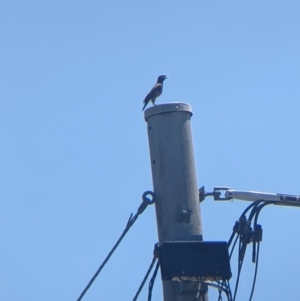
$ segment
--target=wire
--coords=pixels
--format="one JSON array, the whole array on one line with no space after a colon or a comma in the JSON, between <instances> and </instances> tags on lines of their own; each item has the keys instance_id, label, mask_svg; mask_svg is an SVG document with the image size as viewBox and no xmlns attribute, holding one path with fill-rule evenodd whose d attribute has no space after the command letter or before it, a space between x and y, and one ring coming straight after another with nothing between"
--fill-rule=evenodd
<instances>
[{"instance_id":1,"label":"wire","mask_svg":"<svg viewBox=\"0 0 300 301\"><path fill-rule=\"evenodd\" d=\"M151 263L139 287L138 290L133 299L133 301L136 301L139 295L142 290L145 283L154 265L157 259L154 255Z\"/></svg>"},{"instance_id":2,"label":"wire","mask_svg":"<svg viewBox=\"0 0 300 301\"><path fill-rule=\"evenodd\" d=\"M234 228L230 238L228 241L228 248L229 248L236 233L235 228Z\"/></svg>"},{"instance_id":3,"label":"wire","mask_svg":"<svg viewBox=\"0 0 300 301\"><path fill-rule=\"evenodd\" d=\"M225 293L228 301L232 301L231 295L231 291L228 290L228 287L225 287L224 289L223 285L214 284L210 282L203 282L204 284L208 284L207 285L222 291Z\"/></svg>"},{"instance_id":4,"label":"wire","mask_svg":"<svg viewBox=\"0 0 300 301\"><path fill-rule=\"evenodd\" d=\"M235 301L237 293L241 271L244 259L244 256L246 252L247 243L243 242L242 239L244 238L240 237L239 247L239 251L238 268L238 272L236 282L234 293L233 301Z\"/></svg>"},{"instance_id":5,"label":"wire","mask_svg":"<svg viewBox=\"0 0 300 301\"><path fill-rule=\"evenodd\" d=\"M201 290L202 283L201 282L198 284L199 286L198 288L195 283L194 285L193 283L193 285L195 288L197 292L195 296L192 301L196 301L200 294ZM204 299L202 297L201 295L201 299Z\"/></svg>"},{"instance_id":6,"label":"wire","mask_svg":"<svg viewBox=\"0 0 300 301\"><path fill-rule=\"evenodd\" d=\"M256 213L258 209L259 205L261 206L260 204L263 202L259 200L257 201L256 202L255 200L254 205L252 209L250 215L249 213L249 217L248 220L251 221L252 221L253 217ZM264 201L264 203L262 205L266 203Z\"/></svg>"},{"instance_id":7,"label":"wire","mask_svg":"<svg viewBox=\"0 0 300 301\"><path fill-rule=\"evenodd\" d=\"M254 245L253 250L253 255L254 259L256 257L255 265L255 269L253 281L251 292L250 296L249 301L251 301L253 296L254 291L257 277L258 265L259 257L260 241L256 241L257 243L257 250L255 250L255 245ZM272 202L265 202L258 207L255 213L254 222L254 229L256 229L258 220L258 217L262 209L266 206L271 204L275 204ZM254 244L254 241L253 243Z\"/></svg>"},{"instance_id":8,"label":"wire","mask_svg":"<svg viewBox=\"0 0 300 301\"><path fill-rule=\"evenodd\" d=\"M98 269L80 295L76 301L80 301L91 286L97 277L116 249L131 227L135 222L140 214L144 211L147 206L154 203L155 201L155 194L149 191L147 191L142 195L143 201L137 210L137 212L133 217L133 214L131 214L124 230L119 238ZM149 193L152 197L152 200L146 197Z\"/></svg>"},{"instance_id":9,"label":"wire","mask_svg":"<svg viewBox=\"0 0 300 301\"><path fill-rule=\"evenodd\" d=\"M181 281L186 281L192 283L197 292L195 296L192 301L197 301L195 300L204 301L208 301L208 297L207 294L208 290L208 286L206 282L203 281L205 280L199 280L195 282L196 281L188 280L183 280ZM200 299L197 298L201 297L200 298ZM197 282L197 286L196 284Z\"/></svg>"},{"instance_id":10,"label":"wire","mask_svg":"<svg viewBox=\"0 0 300 301\"><path fill-rule=\"evenodd\" d=\"M222 296L222 292L224 292L220 289L218 289L219 291L218 301L222 301L223 300ZM222 282L222 288L224 283L225 282ZM218 284L219 286L219 281L217 282Z\"/></svg>"},{"instance_id":11,"label":"wire","mask_svg":"<svg viewBox=\"0 0 300 301\"><path fill-rule=\"evenodd\" d=\"M262 209L266 206L275 203L272 201L266 201L258 200L246 208L242 214L240 218L247 220L249 223L250 230L251 232L243 234L240 234L239 250L238 259L238 270L235 288L234 293L233 301L235 301L237 293L241 272L242 267L247 247L248 243L252 241L253 245L252 260L254 262L256 263L251 293L249 301L251 301L254 291L257 275L258 265L259 249L261 237L257 239L257 228L258 224L257 223L259 215ZM237 239L236 239L231 250L230 255L230 259L233 252ZM254 219L254 231L250 226L253 219ZM251 209L248 219L246 219L246 213ZM231 235L231 242L233 238L233 235ZM257 257L256 262L255 261L255 257ZM255 246L257 242L257 247Z\"/></svg>"},{"instance_id":12,"label":"wire","mask_svg":"<svg viewBox=\"0 0 300 301\"><path fill-rule=\"evenodd\" d=\"M225 280L225 288L228 292L230 299L232 301L232 295L231 291L230 284L229 280Z\"/></svg>"},{"instance_id":13,"label":"wire","mask_svg":"<svg viewBox=\"0 0 300 301\"><path fill-rule=\"evenodd\" d=\"M252 203L243 211L243 214L242 212L241 217L245 216L248 211L253 207L257 205L258 204L256 203L261 201L256 201Z\"/></svg>"},{"instance_id":14,"label":"wire","mask_svg":"<svg viewBox=\"0 0 300 301\"><path fill-rule=\"evenodd\" d=\"M231 251L230 250L229 261L231 259L233 252L239 237L241 236L239 235L237 235L233 244Z\"/></svg>"},{"instance_id":15,"label":"wire","mask_svg":"<svg viewBox=\"0 0 300 301\"><path fill-rule=\"evenodd\" d=\"M257 274L258 267L259 253L260 244L258 241L257 248L257 255L255 269L253 282L250 296L249 301L253 300L252 299L252 297L253 295L256 282Z\"/></svg>"},{"instance_id":16,"label":"wire","mask_svg":"<svg viewBox=\"0 0 300 301\"><path fill-rule=\"evenodd\" d=\"M223 288L224 288L224 293L225 291L228 300L232 300L232 296L229 282L228 280L223 280L220 286ZM223 292L220 288L219 290L219 294L218 301L222 301L223 300L222 296L222 292ZM219 281L217 282L218 284L219 286Z\"/></svg>"},{"instance_id":17,"label":"wire","mask_svg":"<svg viewBox=\"0 0 300 301\"><path fill-rule=\"evenodd\" d=\"M151 301L152 296L152 292L154 284L154 283L158 270L160 264L158 259L154 272L149 283L148 296L148 301Z\"/></svg>"},{"instance_id":18,"label":"wire","mask_svg":"<svg viewBox=\"0 0 300 301\"><path fill-rule=\"evenodd\" d=\"M257 224L258 218L261 211L265 206L272 204L274 204L274 202L264 202L264 203L258 206L255 211L253 215L254 217L254 228L252 234L253 249L252 254L252 262L255 263L256 253L256 243L262 240L262 231L261 226ZM260 233L258 232L260 227Z\"/></svg>"},{"instance_id":19,"label":"wire","mask_svg":"<svg viewBox=\"0 0 300 301\"><path fill-rule=\"evenodd\" d=\"M260 206L257 210L254 220L254 224L255 226L257 225L258 217L260 213L263 208L264 207L271 204L275 204L272 202L265 202L264 204L260 205Z\"/></svg>"},{"instance_id":20,"label":"wire","mask_svg":"<svg viewBox=\"0 0 300 301\"><path fill-rule=\"evenodd\" d=\"M228 301L232 301L231 292L230 287L228 282L228 285L226 280L223 281L221 285L220 284L218 280L216 284L209 282L207 282L203 280L199 280L198 278L198 282L201 284L199 288L197 288L197 287L194 282L196 282L189 279L185 280L182 279L182 281L192 283L195 289L200 293L202 300L205 300L205 294L207 291L207 287L206 290L201 290L202 286L207 285L222 291L225 292ZM199 294L197 294L195 298L192 300L195 301L199 296ZM181 279L180 276L179 279Z\"/></svg>"},{"instance_id":21,"label":"wire","mask_svg":"<svg viewBox=\"0 0 300 301\"><path fill-rule=\"evenodd\" d=\"M83 297L92 284L99 274L103 268L110 258L113 253L116 249L126 234L131 226L133 225L132 221L134 222L131 214L126 226L123 232L120 237L111 250L96 272L89 282L85 288L82 292L77 300L78 301L82 300Z\"/></svg>"},{"instance_id":22,"label":"wire","mask_svg":"<svg viewBox=\"0 0 300 301\"><path fill-rule=\"evenodd\" d=\"M242 267L247 247L248 242L250 242L248 234L241 234L240 237L239 247L238 262L238 271L235 288L234 293L233 301L235 301L237 293L240 277ZM263 207L267 205L274 203L272 202L264 202L260 200L257 201L253 203L245 209L241 216L241 218L246 219L245 213L246 214L252 207L252 209L247 220L251 223L251 222L254 217L254 224L257 225L257 222L258 216ZM231 257L233 250L233 248L229 256ZM255 256L255 250L252 255Z\"/></svg>"}]
</instances>

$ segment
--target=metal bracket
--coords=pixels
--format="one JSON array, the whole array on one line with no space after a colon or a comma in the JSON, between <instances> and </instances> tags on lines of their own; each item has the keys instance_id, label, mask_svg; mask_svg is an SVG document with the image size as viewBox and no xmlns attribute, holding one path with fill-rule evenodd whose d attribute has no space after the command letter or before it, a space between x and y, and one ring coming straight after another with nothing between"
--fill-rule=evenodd
<instances>
[{"instance_id":1,"label":"metal bracket","mask_svg":"<svg viewBox=\"0 0 300 301\"><path fill-rule=\"evenodd\" d=\"M213 196L215 201L218 200L225 201L233 199L230 197L226 196L226 192L232 188L220 186L218 187L214 187L214 191L209 193L207 191L206 193L203 185L199 190L199 196L200 204L205 198L205 197L209 196ZM224 196L221 196L223 191L224 193L225 191Z\"/></svg>"},{"instance_id":2,"label":"metal bracket","mask_svg":"<svg viewBox=\"0 0 300 301\"><path fill-rule=\"evenodd\" d=\"M231 196L227 196L227 193L226 192L232 188L228 187L218 186L220 187L214 187L214 198L215 202L217 200L225 201L233 199L232 198ZM224 196L225 197L221 197L222 193L223 192L225 191Z\"/></svg>"},{"instance_id":3,"label":"metal bracket","mask_svg":"<svg viewBox=\"0 0 300 301\"><path fill-rule=\"evenodd\" d=\"M234 199L238 200L251 201L253 202L256 201L272 202L275 205L280 205L289 206L300 207L300 195L292 195L276 193L270 193L254 191L246 191L234 190L229 187L220 186L214 187L213 192L209 193L205 193L204 186L199 189L199 199L201 203L204 200L206 196L213 196L215 201L226 201Z\"/></svg>"}]
</instances>

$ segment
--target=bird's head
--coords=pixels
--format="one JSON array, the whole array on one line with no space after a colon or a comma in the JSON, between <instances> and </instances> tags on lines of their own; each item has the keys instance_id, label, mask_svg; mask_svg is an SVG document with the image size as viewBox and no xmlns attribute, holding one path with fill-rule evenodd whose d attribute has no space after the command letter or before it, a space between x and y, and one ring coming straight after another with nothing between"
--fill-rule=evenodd
<instances>
[{"instance_id":1,"label":"bird's head","mask_svg":"<svg viewBox=\"0 0 300 301\"><path fill-rule=\"evenodd\" d=\"M164 80L168 78L168 76L166 75L160 75L157 80L157 83L163 83Z\"/></svg>"}]
</instances>

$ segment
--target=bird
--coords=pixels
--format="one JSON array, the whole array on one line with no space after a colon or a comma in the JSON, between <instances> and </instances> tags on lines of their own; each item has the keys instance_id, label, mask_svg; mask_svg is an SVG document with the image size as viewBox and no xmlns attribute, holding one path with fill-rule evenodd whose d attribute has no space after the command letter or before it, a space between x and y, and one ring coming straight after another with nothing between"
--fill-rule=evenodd
<instances>
[{"instance_id":1,"label":"bird","mask_svg":"<svg viewBox=\"0 0 300 301\"><path fill-rule=\"evenodd\" d=\"M163 88L163 81L169 77L165 75L160 75L157 80L157 82L146 96L143 102L144 104L142 111L144 110L147 105L150 101L155 105L155 102L158 97L162 94Z\"/></svg>"}]
</instances>

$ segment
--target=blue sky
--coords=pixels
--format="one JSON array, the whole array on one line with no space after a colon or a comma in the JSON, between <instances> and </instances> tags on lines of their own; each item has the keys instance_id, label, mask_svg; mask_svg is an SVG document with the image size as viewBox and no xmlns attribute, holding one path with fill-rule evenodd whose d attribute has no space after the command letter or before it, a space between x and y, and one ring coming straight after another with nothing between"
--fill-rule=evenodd
<instances>
[{"instance_id":1,"label":"blue sky","mask_svg":"<svg viewBox=\"0 0 300 301\"><path fill-rule=\"evenodd\" d=\"M299 164L300 60L300 3L296 1L98 1L3 1L0 5L0 213L1 300L20 301L75 300L121 233L131 212L135 212L141 201L141 193L152 188L151 174L146 126L142 111L142 101L160 74L168 74L163 95L157 100L157 104L177 101L190 103L193 109L192 127L199 187L204 185L209 192L217 185L229 186L235 189L300 194ZM296 300L300 295L300 290L295 273L300 267L299 252L299 209L273 206L265 208L260 217L264 231L256 290L253 300ZM136 223L83 300L132 300L151 260L153 247L157 239L154 207L149 207ZM200 207L205 240L228 240L235 221L248 204L238 201L218 204L208 197ZM247 300L250 292L253 270L249 251L243 270L238 300ZM153 291L153 300L163 300L159 276ZM139 299L146 300L146 288Z\"/></svg>"}]
</instances>

